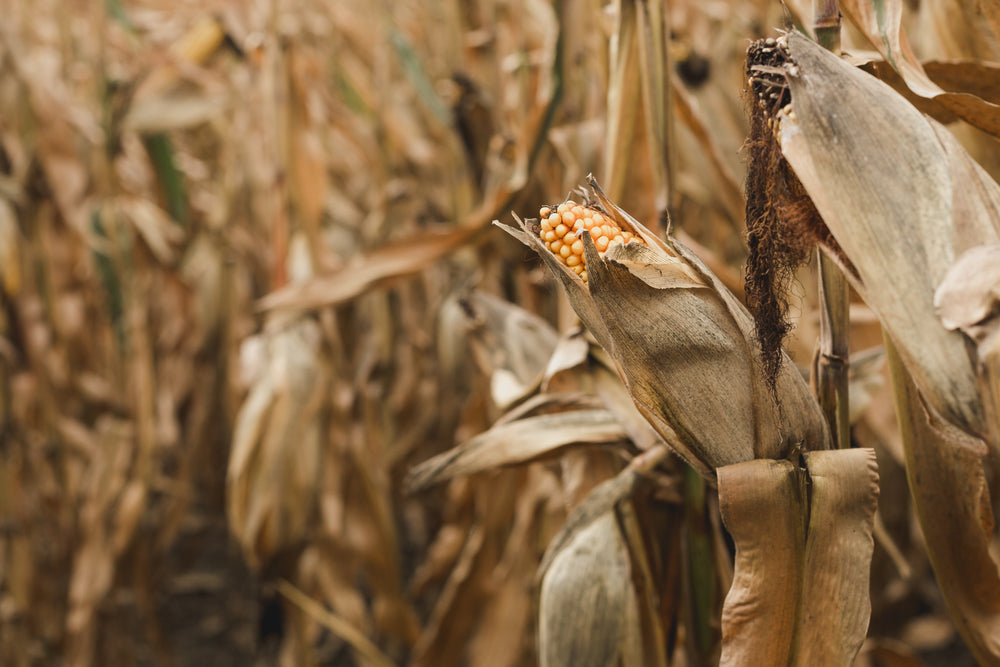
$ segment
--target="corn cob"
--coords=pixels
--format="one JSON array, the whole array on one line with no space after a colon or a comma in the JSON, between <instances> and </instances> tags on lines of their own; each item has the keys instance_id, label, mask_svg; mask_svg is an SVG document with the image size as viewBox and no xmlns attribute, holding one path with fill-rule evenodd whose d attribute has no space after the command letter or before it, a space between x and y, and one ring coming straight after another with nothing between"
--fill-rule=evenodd
<instances>
[{"instance_id":1,"label":"corn cob","mask_svg":"<svg viewBox=\"0 0 1000 667\"><path fill-rule=\"evenodd\" d=\"M610 216L595 208L578 204L570 199L554 208L550 207L542 207L539 212L541 226L539 234L546 247L564 264L587 282L587 276L583 242L580 234L584 229L589 232L597 250L602 254L613 245L627 243L634 240L644 244L642 240L630 231L622 229Z\"/></svg>"}]
</instances>

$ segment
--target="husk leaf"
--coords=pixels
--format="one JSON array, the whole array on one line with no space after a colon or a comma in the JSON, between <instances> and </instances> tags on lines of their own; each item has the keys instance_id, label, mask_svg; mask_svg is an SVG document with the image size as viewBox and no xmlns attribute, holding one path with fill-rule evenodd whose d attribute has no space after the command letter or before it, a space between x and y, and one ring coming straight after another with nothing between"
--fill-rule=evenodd
<instances>
[{"instance_id":1,"label":"husk leaf","mask_svg":"<svg viewBox=\"0 0 1000 667\"><path fill-rule=\"evenodd\" d=\"M432 458L415 467L407 476L407 489L416 491L452 477L472 474L506 465L526 462L547 455L573 444L606 444L624 441L629 437L612 413L602 409L572 411L528 417L515 421L501 423L455 448Z\"/></svg>"},{"instance_id":2,"label":"husk leaf","mask_svg":"<svg viewBox=\"0 0 1000 667\"><path fill-rule=\"evenodd\" d=\"M637 602L629 574L629 559L614 512L609 510L580 531L555 557L545 574L541 588L539 615L539 655L541 667L602 667L618 663L626 645L635 646L640 642Z\"/></svg>"},{"instance_id":3,"label":"husk leaf","mask_svg":"<svg viewBox=\"0 0 1000 667\"><path fill-rule=\"evenodd\" d=\"M895 346L887 341L888 360L893 379L896 411L904 448L907 478L935 576L956 628L980 664L1000 665L1000 574L990 552L993 518L984 470L987 448L981 440L972 438L938 418L922 399Z\"/></svg>"},{"instance_id":4,"label":"husk leaf","mask_svg":"<svg viewBox=\"0 0 1000 667\"><path fill-rule=\"evenodd\" d=\"M934 311L932 294L959 252L971 246L998 240L1000 189L966 154L946 130L921 114L886 85L842 61L796 32L787 37L797 73L787 75L797 120L782 118L780 133L781 149L857 273L848 270L848 277L891 334L927 401L951 422L973 434L981 434L985 425L974 373L962 337L942 326Z\"/></svg>"}]
</instances>

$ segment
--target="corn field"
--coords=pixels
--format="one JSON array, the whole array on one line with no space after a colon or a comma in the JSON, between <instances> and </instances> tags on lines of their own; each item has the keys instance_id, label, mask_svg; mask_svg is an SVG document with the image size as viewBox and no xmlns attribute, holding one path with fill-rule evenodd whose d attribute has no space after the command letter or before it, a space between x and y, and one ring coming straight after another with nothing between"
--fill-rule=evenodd
<instances>
[{"instance_id":1,"label":"corn field","mask_svg":"<svg viewBox=\"0 0 1000 667\"><path fill-rule=\"evenodd\" d=\"M1000 501L1000 12L996 0L670 0L481 0L425 2L414 0L5 0L0 36L0 665L243 665L397 667L939 666L1000 665L1000 548L993 518Z\"/></svg>"}]
</instances>

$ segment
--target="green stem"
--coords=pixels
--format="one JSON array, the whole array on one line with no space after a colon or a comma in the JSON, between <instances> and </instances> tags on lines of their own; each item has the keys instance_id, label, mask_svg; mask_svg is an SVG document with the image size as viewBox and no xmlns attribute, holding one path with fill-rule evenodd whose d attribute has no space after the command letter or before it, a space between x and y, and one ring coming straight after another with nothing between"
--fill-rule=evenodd
<instances>
[{"instance_id":1,"label":"green stem","mask_svg":"<svg viewBox=\"0 0 1000 667\"><path fill-rule=\"evenodd\" d=\"M840 35L841 29L840 14L837 0L813 0L814 31L817 43L826 49L836 54L840 52Z\"/></svg>"},{"instance_id":2,"label":"green stem","mask_svg":"<svg viewBox=\"0 0 1000 667\"><path fill-rule=\"evenodd\" d=\"M848 337L849 323L849 290L846 280L832 259L819 249L818 253L818 264L820 288L819 294L821 318L820 347L815 370L818 398L831 429L831 434L836 447L842 449L850 447L850 431L848 391L849 345ZM813 0L813 23L817 43L836 54L840 52L840 14L837 0Z\"/></svg>"},{"instance_id":3,"label":"green stem","mask_svg":"<svg viewBox=\"0 0 1000 667\"><path fill-rule=\"evenodd\" d=\"M850 447L849 393L848 389L849 347L849 290L846 280L833 260L821 250L818 250L820 319L820 347L815 370L817 397L831 429L831 434L836 447L842 449Z\"/></svg>"}]
</instances>

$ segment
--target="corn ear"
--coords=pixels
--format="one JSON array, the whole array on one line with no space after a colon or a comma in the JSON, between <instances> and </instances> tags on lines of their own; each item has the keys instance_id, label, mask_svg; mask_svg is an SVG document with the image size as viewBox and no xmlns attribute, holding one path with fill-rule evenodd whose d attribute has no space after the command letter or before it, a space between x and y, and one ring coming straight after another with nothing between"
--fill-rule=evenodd
<instances>
[{"instance_id":1,"label":"corn ear","mask_svg":"<svg viewBox=\"0 0 1000 667\"><path fill-rule=\"evenodd\" d=\"M536 251L561 282L574 309L617 366L639 411L688 463L709 477L717 467L758 458L784 458L797 444L809 449L828 448L828 433L821 413L806 384L786 358L773 395L769 392L760 370L760 361L751 318L739 302L691 252L678 243L661 240L606 197L592 178L587 194L593 204L641 241L616 245L601 253L586 230L581 231L588 276L587 284L553 255L539 236L540 221L516 219L521 229L506 229Z\"/></svg>"},{"instance_id":2,"label":"corn ear","mask_svg":"<svg viewBox=\"0 0 1000 667\"><path fill-rule=\"evenodd\" d=\"M539 607L539 656L541 667L601 667L614 664L639 665L644 664L632 654L641 643L638 605L629 574L629 560L625 544L613 511L607 511L577 533L553 559L544 576L541 587Z\"/></svg>"},{"instance_id":3,"label":"corn ear","mask_svg":"<svg viewBox=\"0 0 1000 667\"><path fill-rule=\"evenodd\" d=\"M926 400L949 421L973 435L983 435L984 421L975 375L962 336L943 327L932 305L934 292L959 253L972 246L1000 241L1000 188L970 158L945 128L925 117L887 85L853 67L795 32L787 39L791 60L784 72L792 97L792 114L782 114L778 132L782 150L851 265L846 272L854 287L874 310L893 339Z\"/></svg>"}]
</instances>

